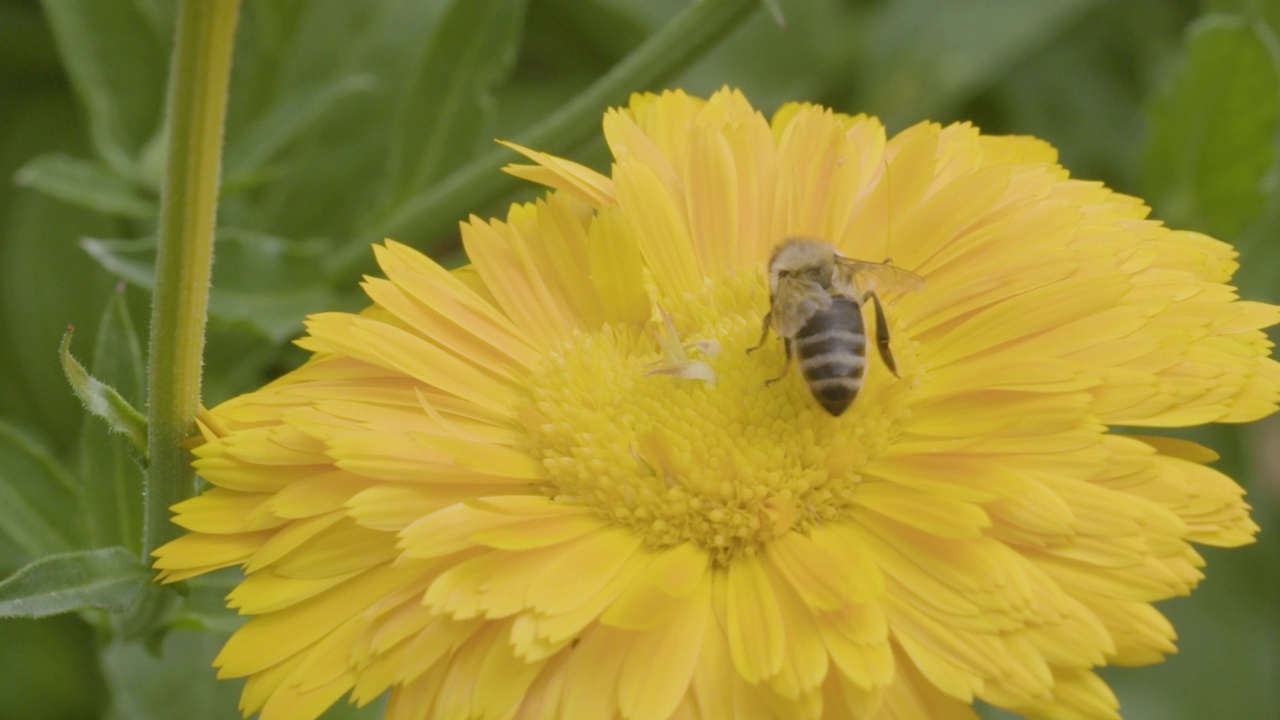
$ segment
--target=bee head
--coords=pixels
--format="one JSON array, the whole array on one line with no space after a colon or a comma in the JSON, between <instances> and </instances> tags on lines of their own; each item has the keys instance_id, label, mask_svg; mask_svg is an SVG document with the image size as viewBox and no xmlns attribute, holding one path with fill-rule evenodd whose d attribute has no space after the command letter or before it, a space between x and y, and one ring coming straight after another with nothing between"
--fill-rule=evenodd
<instances>
[{"instance_id":1,"label":"bee head","mask_svg":"<svg viewBox=\"0 0 1280 720\"><path fill-rule=\"evenodd\" d=\"M816 284L825 287L829 285L837 253L834 246L822 240L806 238L792 238L785 241L774 250L769 264L771 293L777 294L779 282L797 281Z\"/></svg>"}]
</instances>

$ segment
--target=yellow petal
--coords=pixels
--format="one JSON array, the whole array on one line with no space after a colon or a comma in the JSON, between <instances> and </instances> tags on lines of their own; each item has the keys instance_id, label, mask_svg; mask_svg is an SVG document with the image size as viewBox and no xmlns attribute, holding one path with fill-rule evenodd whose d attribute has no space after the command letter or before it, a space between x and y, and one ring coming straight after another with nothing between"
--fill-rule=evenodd
<instances>
[{"instance_id":1,"label":"yellow petal","mask_svg":"<svg viewBox=\"0 0 1280 720\"><path fill-rule=\"evenodd\" d=\"M627 530L615 528L604 528L565 544L556 560L545 564L543 570L526 591L526 602L545 614L556 614L572 610L580 604L580 598L588 597L601 589L640 548L642 539Z\"/></svg>"},{"instance_id":2,"label":"yellow petal","mask_svg":"<svg viewBox=\"0 0 1280 720\"><path fill-rule=\"evenodd\" d=\"M861 577L843 570L850 565L846 556L849 551L856 552L858 548L839 548L846 553L837 553L834 547L841 544L828 528L817 528L812 532L816 537L811 539L794 532L787 533L776 539L769 548L769 563L804 601L809 608L816 610L831 610L841 607L859 591L857 584Z\"/></svg>"},{"instance_id":3,"label":"yellow petal","mask_svg":"<svg viewBox=\"0 0 1280 720\"><path fill-rule=\"evenodd\" d=\"M588 254L591 281L598 296L603 317L615 322L639 324L648 320L651 313L649 297L645 284L641 254L632 227L622 212L614 210L606 210L597 214L589 229Z\"/></svg>"},{"instance_id":4,"label":"yellow petal","mask_svg":"<svg viewBox=\"0 0 1280 720\"><path fill-rule=\"evenodd\" d=\"M856 496L856 501L859 505L929 533L948 538L977 537L993 523L980 506L935 493L924 493L886 483L868 483L862 487Z\"/></svg>"},{"instance_id":5,"label":"yellow petal","mask_svg":"<svg viewBox=\"0 0 1280 720\"><path fill-rule=\"evenodd\" d=\"M769 688L783 698L796 701L815 694L825 678L829 664L829 656L813 614L793 588L780 577L779 565L766 559L764 563L775 588L775 595L785 627L784 659L779 673L769 680Z\"/></svg>"},{"instance_id":6,"label":"yellow petal","mask_svg":"<svg viewBox=\"0 0 1280 720\"><path fill-rule=\"evenodd\" d=\"M843 677L864 691L886 688L894 677L895 662L889 639L889 625L880 604L864 604L849 604L836 611L822 613L816 620L817 629L835 667Z\"/></svg>"},{"instance_id":7,"label":"yellow petal","mask_svg":"<svg viewBox=\"0 0 1280 720\"><path fill-rule=\"evenodd\" d=\"M561 706L564 717L597 718L613 718L618 714L618 683L620 674L627 659L624 649L629 645L630 635L627 631L619 630L598 624L585 633L573 651L567 665Z\"/></svg>"},{"instance_id":8,"label":"yellow petal","mask_svg":"<svg viewBox=\"0 0 1280 720\"><path fill-rule=\"evenodd\" d=\"M215 487L200 496L183 501L171 507L176 514L172 522L192 531L215 534L249 532L277 527L285 521L264 511L263 506L271 496L264 493L242 493Z\"/></svg>"},{"instance_id":9,"label":"yellow petal","mask_svg":"<svg viewBox=\"0 0 1280 720\"><path fill-rule=\"evenodd\" d=\"M248 575L240 584L227 595L228 608L238 608L241 614L255 615L283 609L319 594L355 576L360 570L324 577L299 579L277 575L272 569L268 568Z\"/></svg>"},{"instance_id":10,"label":"yellow petal","mask_svg":"<svg viewBox=\"0 0 1280 720\"><path fill-rule=\"evenodd\" d=\"M785 659L784 646L784 624L779 605L770 582L759 560L749 555L731 562L727 571L714 575L723 597L723 621L735 669L750 683L756 683L776 675Z\"/></svg>"},{"instance_id":11,"label":"yellow petal","mask_svg":"<svg viewBox=\"0 0 1280 720\"><path fill-rule=\"evenodd\" d=\"M461 225L463 243L467 253L488 290L492 292L502 310L540 347L551 347L567 337L576 322L574 313L538 273L538 267L530 253L531 244L537 240L521 235L520 226L530 230L529 225L536 220L533 206L513 208L507 224L496 220L487 223L474 216Z\"/></svg>"},{"instance_id":12,"label":"yellow petal","mask_svg":"<svg viewBox=\"0 0 1280 720\"><path fill-rule=\"evenodd\" d=\"M218 677L241 677L264 670L308 647L326 636L330 630L342 624L343 619L352 617L414 576L420 570L414 566L395 568L385 566L361 575L359 582L346 582L284 611L255 616L230 637L213 664L220 668Z\"/></svg>"},{"instance_id":13,"label":"yellow petal","mask_svg":"<svg viewBox=\"0 0 1280 720\"><path fill-rule=\"evenodd\" d=\"M216 569L245 562L270 535L269 531L227 535L191 534L180 537L157 549L153 554L156 559L154 567L161 571L160 578L167 583L175 582Z\"/></svg>"},{"instance_id":14,"label":"yellow petal","mask_svg":"<svg viewBox=\"0 0 1280 720\"><path fill-rule=\"evenodd\" d=\"M290 549L264 542L263 550L256 554L247 567L250 572L271 563L280 575L297 578L323 578L373 567L398 556L394 540L386 534L363 527L348 519L344 518L325 527L307 539L298 538L289 543ZM276 538L284 537L282 532Z\"/></svg>"},{"instance_id":15,"label":"yellow petal","mask_svg":"<svg viewBox=\"0 0 1280 720\"><path fill-rule=\"evenodd\" d=\"M616 183L620 211L630 218L634 235L644 261L653 271L654 279L661 291L668 296L678 297L687 292L694 292L702 286L703 270L700 266L691 243L683 199L672 194L672 189L662 181L651 165L630 161L621 161L615 168L614 178Z\"/></svg>"},{"instance_id":16,"label":"yellow petal","mask_svg":"<svg viewBox=\"0 0 1280 720\"><path fill-rule=\"evenodd\" d=\"M596 208L602 208L613 203L614 197L613 183L610 179L581 164L530 149L511 142L498 142L534 161L538 166L508 165L502 169L511 175L565 191Z\"/></svg>"},{"instance_id":17,"label":"yellow petal","mask_svg":"<svg viewBox=\"0 0 1280 720\"><path fill-rule=\"evenodd\" d=\"M704 574L693 593L683 598L668 602L678 605L669 622L656 629L637 634L626 650L626 660L621 670L618 689L619 706L623 717L638 720L663 720L670 717L689 687L700 652L705 628L710 613L711 575Z\"/></svg>"},{"instance_id":18,"label":"yellow petal","mask_svg":"<svg viewBox=\"0 0 1280 720\"><path fill-rule=\"evenodd\" d=\"M522 331L488 301L471 288L455 273L451 273L429 258L399 243L388 240L384 246L373 246L379 264L400 289L441 321L447 321L450 333L466 333L527 367L536 362L537 353ZM429 332L432 326L418 328Z\"/></svg>"},{"instance_id":19,"label":"yellow petal","mask_svg":"<svg viewBox=\"0 0 1280 720\"><path fill-rule=\"evenodd\" d=\"M877 720L911 720L919 718L943 718L959 720L979 720L979 716L967 701L957 697L935 682L922 667L918 669L906 653L900 651L896 654L899 670L895 677L896 682L885 692L881 711L877 716Z\"/></svg>"},{"instance_id":20,"label":"yellow petal","mask_svg":"<svg viewBox=\"0 0 1280 720\"><path fill-rule=\"evenodd\" d=\"M338 313L322 313L309 317L308 327L315 341L327 349L346 354L389 369L397 370L424 383L498 413L508 412L514 395L510 380L484 373L452 353L405 331L377 321Z\"/></svg>"},{"instance_id":21,"label":"yellow petal","mask_svg":"<svg viewBox=\"0 0 1280 720\"><path fill-rule=\"evenodd\" d=\"M602 523L590 509L554 504L544 497L534 496L486 497L483 502L471 504L459 503L425 516L413 523L401 533L401 546L409 556L426 558L447 555L481 545L502 549L520 550L562 543L601 527ZM503 512L518 507L522 512Z\"/></svg>"}]
</instances>

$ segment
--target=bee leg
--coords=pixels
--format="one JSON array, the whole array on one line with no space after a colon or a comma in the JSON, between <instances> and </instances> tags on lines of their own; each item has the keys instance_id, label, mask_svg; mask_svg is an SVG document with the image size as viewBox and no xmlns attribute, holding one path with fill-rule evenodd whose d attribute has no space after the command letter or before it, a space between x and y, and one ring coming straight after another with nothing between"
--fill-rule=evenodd
<instances>
[{"instance_id":1,"label":"bee leg","mask_svg":"<svg viewBox=\"0 0 1280 720\"><path fill-rule=\"evenodd\" d=\"M771 385L786 376L792 360L792 344L790 338L784 338L785 358L783 369L779 375L766 381L766 386Z\"/></svg>"},{"instance_id":2,"label":"bee leg","mask_svg":"<svg viewBox=\"0 0 1280 720\"><path fill-rule=\"evenodd\" d=\"M762 332L758 343L754 346L747 349L746 352L749 354L763 346L767 339L770 331L772 310L770 310L764 316L762 324Z\"/></svg>"},{"instance_id":3,"label":"bee leg","mask_svg":"<svg viewBox=\"0 0 1280 720\"><path fill-rule=\"evenodd\" d=\"M896 377L901 377L898 371L890 349L890 339L887 321L881 302L874 291L868 291L863 297L864 302L869 298L872 302L875 314L876 331L875 336L878 351L884 363Z\"/></svg>"},{"instance_id":4,"label":"bee leg","mask_svg":"<svg viewBox=\"0 0 1280 720\"><path fill-rule=\"evenodd\" d=\"M771 323L772 309L765 314L763 319L761 336L758 342L755 346L751 347L746 350L748 354L758 349L764 345L768 338L771 327ZM784 337L785 359L784 366L781 373L776 377L765 381L766 386L770 385L784 377L789 369L792 357L792 347L790 339Z\"/></svg>"}]
</instances>

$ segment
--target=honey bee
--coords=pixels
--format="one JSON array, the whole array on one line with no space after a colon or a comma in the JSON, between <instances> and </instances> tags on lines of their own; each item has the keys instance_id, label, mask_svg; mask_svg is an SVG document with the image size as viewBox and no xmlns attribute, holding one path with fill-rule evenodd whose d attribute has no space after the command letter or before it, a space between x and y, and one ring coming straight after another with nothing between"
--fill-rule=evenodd
<instances>
[{"instance_id":1,"label":"honey bee","mask_svg":"<svg viewBox=\"0 0 1280 720\"><path fill-rule=\"evenodd\" d=\"M871 299L875 314L875 340L879 355L890 371L899 375L889 345L889 330L877 290L912 291L924 288L924 279L893 264L858 261L842 255L832 244L818 239L790 238L775 249L769 262L770 308L763 319L760 341L748 353L764 346L771 328L783 338L786 357L781 374L765 383L769 385L785 376L794 354L798 356L800 368L811 394L828 413L838 417L851 405L861 387L867 361L867 335L861 310L864 301Z\"/></svg>"}]
</instances>

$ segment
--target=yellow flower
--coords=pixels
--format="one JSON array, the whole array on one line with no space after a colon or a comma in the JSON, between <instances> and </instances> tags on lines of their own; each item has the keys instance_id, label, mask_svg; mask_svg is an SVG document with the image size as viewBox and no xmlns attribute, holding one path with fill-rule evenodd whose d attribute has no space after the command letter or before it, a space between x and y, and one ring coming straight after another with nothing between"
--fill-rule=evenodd
<instances>
[{"instance_id":1,"label":"yellow flower","mask_svg":"<svg viewBox=\"0 0 1280 720\"><path fill-rule=\"evenodd\" d=\"M1163 228L1139 201L1067 176L1051 147L1035 138L982 136L973 126L920 124L888 140L877 120L796 103L767 120L730 89L703 100L678 92L639 96L603 119L614 162L609 178L566 160L517 147L536 164L508 170L556 189L539 202L512 207L505 221L472 218L461 227L471 266L453 272L393 241L374 249L387 279L368 278L366 312L317 314L308 321L310 362L270 385L205 412L196 465L212 489L174 508L188 534L156 552L166 582L238 564L247 574L228 602L251 617L217 657L220 677L247 678L242 707L268 718L311 718L346 694L364 704L390 689L390 718L784 718L967 718L976 699L1037 718L1118 718L1117 702L1093 668L1154 663L1173 650L1174 629L1150 603L1191 591L1204 564L1190 544L1248 544L1256 531L1237 485L1205 464L1214 454L1188 442L1114 432L1110 428L1252 421L1276 410L1280 372L1261 329L1280 321L1280 308L1236 299L1232 248L1206 236ZM854 259L892 262L925 278L924 290L882 293L899 377L869 352L864 386L851 407L837 418L820 408L795 368L771 385L785 358L776 338L751 355L770 304L766 267L773 247L793 236L823 239Z\"/></svg>"}]
</instances>

